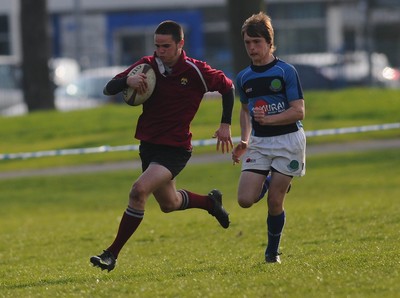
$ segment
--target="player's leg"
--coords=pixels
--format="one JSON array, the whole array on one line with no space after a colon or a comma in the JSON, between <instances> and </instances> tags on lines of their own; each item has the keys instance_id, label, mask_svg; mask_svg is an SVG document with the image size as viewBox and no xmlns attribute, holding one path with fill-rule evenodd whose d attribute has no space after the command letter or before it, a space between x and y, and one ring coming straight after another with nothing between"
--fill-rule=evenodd
<instances>
[{"instance_id":1,"label":"player's leg","mask_svg":"<svg viewBox=\"0 0 400 298\"><path fill-rule=\"evenodd\" d=\"M144 211L146 202L151 193L161 185L170 181L172 176L170 172L163 167L157 164L150 164L147 168L132 186L129 196L129 203L127 208L123 214L120 222L117 234L112 244L100 255L91 257L90 262L95 266L99 266L102 270L106 269L110 271L115 268L116 261L121 250L126 243L139 226L144 216Z\"/></svg>"},{"instance_id":2,"label":"player's leg","mask_svg":"<svg viewBox=\"0 0 400 298\"><path fill-rule=\"evenodd\" d=\"M268 204L267 229L268 231L268 244L265 253L265 258L266 262L271 263L277 262L280 263L279 252L279 248L281 237L283 230L285 222L286 217L284 209L284 202L285 196L289 187L292 177L280 173L273 169L272 171L271 178L267 200Z\"/></svg>"},{"instance_id":3,"label":"player's leg","mask_svg":"<svg viewBox=\"0 0 400 298\"><path fill-rule=\"evenodd\" d=\"M161 165L155 164L152 163L142 174L132 186L129 196L129 202L128 207L124 213L120 223L117 235L113 243L107 250L110 251L117 257L119 252L140 224L144 216L145 205L150 195L163 184L168 183L171 179L171 173Z\"/></svg>"},{"instance_id":4,"label":"player's leg","mask_svg":"<svg viewBox=\"0 0 400 298\"><path fill-rule=\"evenodd\" d=\"M264 198L268 190L270 185L271 175L269 174L266 178L263 184L261 193L260 194L256 201L257 202ZM291 184L289 184L289 186L286 192L287 193L289 193L291 189Z\"/></svg>"},{"instance_id":5,"label":"player's leg","mask_svg":"<svg viewBox=\"0 0 400 298\"><path fill-rule=\"evenodd\" d=\"M263 184L268 174L268 171L247 170L243 170L240 176L238 188L238 204L243 208L248 208L252 206L256 202L259 200L260 194L262 192Z\"/></svg>"},{"instance_id":6,"label":"player's leg","mask_svg":"<svg viewBox=\"0 0 400 298\"><path fill-rule=\"evenodd\" d=\"M272 175L267 199L269 210L267 221L268 235L268 244L265 257L267 262L280 262L279 253L279 247L282 233L285 222L286 216L284 209L284 202L285 196L289 189L291 181L294 176L303 176L305 173L305 152L306 140L304 131L300 129L296 132L274 137L269 140L271 145L269 148L275 152L275 156L271 164ZM278 157L276 152L279 152Z\"/></svg>"},{"instance_id":7,"label":"player's leg","mask_svg":"<svg viewBox=\"0 0 400 298\"><path fill-rule=\"evenodd\" d=\"M174 179L168 179L170 180L166 182L153 192L154 196L158 203L162 212L167 213L174 211L179 209L182 204L182 198L176 189L176 180ZM164 170L169 171L165 168L164 166Z\"/></svg>"},{"instance_id":8,"label":"player's leg","mask_svg":"<svg viewBox=\"0 0 400 298\"><path fill-rule=\"evenodd\" d=\"M177 191L175 185L175 178L185 167L191 156L191 152L181 148L170 147L166 146L161 149L153 160L159 164L164 166L166 171L168 171L172 174L170 181L162 184L159 188L155 189L153 193L163 212L170 212L178 210L183 210L191 208L197 208L206 210L218 220L222 227L228 228L229 224L229 215L223 207L222 204L222 195L220 191L216 190L212 190L208 195L204 195L193 193L187 190L181 189Z\"/></svg>"},{"instance_id":9,"label":"player's leg","mask_svg":"<svg viewBox=\"0 0 400 298\"><path fill-rule=\"evenodd\" d=\"M166 213L179 210L184 210L194 208L203 209L216 218L222 227L227 228L229 227L229 215L222 205L222 193L218 190L213 190L208 194L206 195L194 193L184 189L176 190L175 184L175 180L172 180L168 183L164 184L154 192L154 195L159 204L162 211Z\"/></svg>"},{"instance_id":10,"label":"player's leg","mask_svg":"<svg viewBox=\"0 0 400 298\"><path fill-rule=\"evenodd\" d=\"M265 195L267 192L269 188L271 177L270 173L265 179L263 183L261 192L259 196L256 200L255 202L257 202L261 200Z\"/></svg>"},{"instance_id":11,"label":"player's leg","mask_svg":"<svg viewBox=\"0 0 400 298\"><path fill-rule=\"evenodd\" d=\"M255 203L259 201L264 190L267 191L267 189L263 189L265 184L266 179L268 176L272 160L268 155L260 151L263 142L265 142L264 138L256 137L252 136L249 143L249 146L242 158L242 171L239 179L238 192L238 204L244 208L249 208Z\"/></svg>"},{"instance_id":12,"label":"player's leg","mask_svg":"<svg viewBox=\"0 0 400 298\"><path fill-rule=\"evenodd\" d=\"M267 199L268 203L268 213L274 216L280 214L284 211L284 199L290 184L293 177L288 175L283 174L279 172L272 168L271 175L271 179L269 185L269 190Z\"/></svg>"}]
</instances>

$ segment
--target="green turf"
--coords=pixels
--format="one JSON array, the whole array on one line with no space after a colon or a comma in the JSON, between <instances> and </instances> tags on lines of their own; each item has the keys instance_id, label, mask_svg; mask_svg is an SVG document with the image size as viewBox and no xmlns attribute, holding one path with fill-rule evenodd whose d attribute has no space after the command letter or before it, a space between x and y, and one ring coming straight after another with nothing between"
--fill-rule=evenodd
<instances>
[{"instance_id":1,"label":"green turf","mask_svg":"<svg viewBox=\"0 0 400 298\"><path fill-rule=\"evenodd\" d=\"M400 165L397 149L371 152L312 156L308 160L306 177L296 179L286 201L287 220L282 241L282 264L264 264L263 257L266 241L266 202L262 201L248 210L239 208L235 198L239 169L228 162L188 166L178 179L178 186L204 194L214 187L220 188L224 194L224 203L231 215L232 226L225 231L207 212L199 210L180 211L169 214L162 213L152 197L148 203L144 221L121 253L115 270L109 274L89 265L89 257L100 252L113 240L121 214L126 206L129 187L139 170L86 174L0 180L1 197L0 222L0 297L399 297L399 256L398 233L400 229L399 181Z\"/></svg>"}]
</instances>

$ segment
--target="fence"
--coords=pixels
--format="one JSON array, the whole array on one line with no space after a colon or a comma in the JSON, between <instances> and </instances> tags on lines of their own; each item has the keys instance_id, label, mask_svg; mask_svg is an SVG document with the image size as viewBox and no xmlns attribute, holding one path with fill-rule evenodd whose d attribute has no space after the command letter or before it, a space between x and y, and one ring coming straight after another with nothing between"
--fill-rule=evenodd
<instances>
[{"instance_id":1,"label":"fence","mask_svg":"<svg viewBox=\"0 0 400 298\"><path fill-rule=\"evenodd\" d=\"M97 147L67 149L49 150L45 151L27 152L18 153L0 154L0 160L24 159L33 158L56 156L75 155L88 154L123 151L139 151L139 145L130 145L112 146L104 145ZM363 126L342 128L306 131L306 137L313 137L331 135L336 135L354 133L360 133L364 132L385 130L394 129L400 129L400 123L391 123L385 124ZM199 147L217 144L215 139L204 139L202 140L196 140L192 141L192 146ZM240 141L240 137L231 138L235 143Z\"/></svg>"}]
</instances>

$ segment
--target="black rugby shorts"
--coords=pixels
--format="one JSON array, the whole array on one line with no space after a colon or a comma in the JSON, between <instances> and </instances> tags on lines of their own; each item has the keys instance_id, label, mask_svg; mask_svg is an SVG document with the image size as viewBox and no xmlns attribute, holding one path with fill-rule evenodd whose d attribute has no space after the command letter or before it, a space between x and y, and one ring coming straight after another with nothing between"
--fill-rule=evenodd
<instances>
[{"instance_id":1,"label":"black rugby shorts","mask_svg":"<svg viewBox=\"0 0 400 298\"><path fill-rule=\"evenodd\" d=\"M162 165L170 171L172 175L172 179L176 177L184 168L191 157L192 151L183 148L164 145L154 144L141 141L139 148L139 153L142 163L142 171L144 172L148 167L152 163L156 163Z\"/></svg>"}]
</instances>

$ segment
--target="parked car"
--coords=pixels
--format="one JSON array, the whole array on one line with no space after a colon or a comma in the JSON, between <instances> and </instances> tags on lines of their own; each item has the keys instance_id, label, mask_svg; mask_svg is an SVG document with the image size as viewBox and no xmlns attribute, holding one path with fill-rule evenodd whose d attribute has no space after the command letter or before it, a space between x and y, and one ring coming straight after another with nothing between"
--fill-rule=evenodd
<instances>
[{"instance_id":1,"label":"parked car","mask_svg":"<svg viewBox=\"0 0 400 298\"><path fill-rule=\"evenodd\" d=\"M390 83L389 87L396 88L400 88L400 69L397 68L387 67L383 70L383 77L390 82Z\"/></svg>"},{"instance_id":2,"label":"parked car","mask_svg":"<svg viewBox=\"0 0 400 298\"><path fill-rule=\"evenodd\" d=\"M0 115L10 116L21 115L27 113L27 107L23 99L22 80L22 71L20 62L18 58L14 56L0 56ZM74 59L66 58L53 58L49 60L49 68L51 76L55 86L62 86L70 82L77 77L80 71L79 65Z\"/></svg>"},{"instance_id":3,"label":"parked car","mask_svg":"<svg viewBox=\"0 0 400 298\"><path fill-rule=\"evenodd\" d=\"M322 74L333 81L337 87L352 86L361 86L369 83L369 61L367 52L363 51L355 51L357 52L339 53L312 53L291 55L280 57L284 60L292 64L299 64L317 67ZM370 59L372 69L371 70L371 77L373 85L384 87L390 87L393 85L393 81L389 77L384 75L386 69L391 68L388 59L384 53L372 53Z\"/></svg>"},{"instance_id":4,"label":"parked car","mask_svg":"<svg viewBox=\"0 0 400 298\"><path fill-rule=\"evenodd\" d=\"M124 66L113 66L111 67L105 67L85 70L71 83L61 87L58 87L55 92L55 105L58 110L65 111L80 109L91 108L110 103L124 103L122 94L118 94L115 96L107 96L103 95L103 88L110 79L127 68Z\"/></svg>"},{"instance_id":5,"label":"parked car","mask_svg":"<svg viewBox=\"0 0 400 298\"><path fill-rule=\"evenodd\" d=\"M337 85L335 81L324 74L321 69L317 67L312 65L302 64L293 64L297 71L300 79L303 90L326 90L333 89L337 87Z\"/></svg>"},{"instance_id":6,"label":"parked car","mask_svg":"<svg viewBox=\"0 0 400 298\"><path fill-rule=\"evenodd\" d=\"M80 67L78 63L75 59L69 58L53 58L49 60L49 68L51 72L51 76L53 81L56 86L63 86L68 84L72 82L76 79L80 72Z\"/></svg>"}]
</instances>

